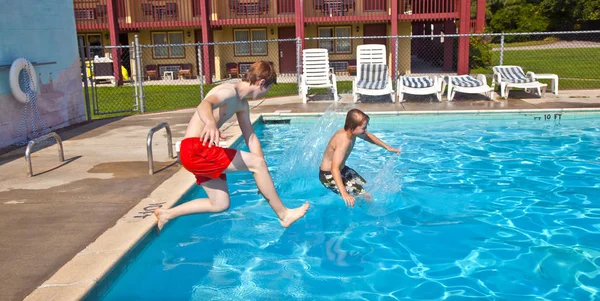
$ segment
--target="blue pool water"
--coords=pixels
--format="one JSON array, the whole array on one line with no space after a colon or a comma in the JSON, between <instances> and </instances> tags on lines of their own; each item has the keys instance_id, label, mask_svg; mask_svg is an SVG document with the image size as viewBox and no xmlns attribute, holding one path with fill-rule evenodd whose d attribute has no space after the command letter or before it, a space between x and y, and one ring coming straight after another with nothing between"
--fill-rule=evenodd
<instances>
[{"instance_id":1,"label":"blue pool water","mask_svg":"<svg viewBox=\"0 0 600 301\"><path fill-rule=\"evenodd\" d=\"M287 230L282 229L270 208L259 195L250 172L229 175L232 206L226 213L182 217L168 224L161 236L151 240L114 275L88 299L115 300L508 300L595 300L600 298L600 118L596 115L563 114L560 120L536 114L526 115L423 117L372 117L369 130L392 146L402 146L403 154L396 156L360 140L347 163L367 179L375 200L352 209L346 208L340 198L322 187L317 178L318 165L289 157L302 149L308 162L315 160L309 148L314 147L318 158L324 145L314 126L316 119L292 119L290 124L260 124L256 127L270 167L285 204L294 208L307 200L313 205L305 217ZM206 196L201 189L193 188L183 200ZM344 120L340 117L329 123L341 127Z\"/></svg>"}]
</instances>

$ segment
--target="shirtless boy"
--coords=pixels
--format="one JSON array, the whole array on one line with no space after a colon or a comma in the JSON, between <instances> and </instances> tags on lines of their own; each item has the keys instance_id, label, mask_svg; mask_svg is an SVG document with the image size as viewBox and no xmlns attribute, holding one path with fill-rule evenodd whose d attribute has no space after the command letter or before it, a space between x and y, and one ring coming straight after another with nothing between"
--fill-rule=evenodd
<instances>
[{"instance_id":1,"label":"shirtless boy","mask_svg":"<svg viewBox=\"0 0 600 301\"><path fill-rule=\"evenodd\" d=\"M399 150L388 145L366 130L369 122L369 116L357 109L352 109L347 113L344 128L337 131L329 141L324 154L320 168L319 177L322 184L327 188L340 195L348 207L353 207L355 203L355 196L367 193L362 186L367 182L356 171L345 165L346 161L353 149L357 137L366 141L384 148L390 152L399 153Z\"/></svg>"},{"instance_id":2,"label":"shirtless boy","mask_svg":"<svg viewBox=\"0 0 600 301\"><path fill-rule=\"evenodd\" d=\"M208 197L190 201L169 209L157 209L154 213L158 220L157 227L160 231L168 221L179 216L198 213L219 212L227 210L231 204L226 177L227 173L242 171L252 171L258 188L276 214L282 227L288 227L304 215L309 207L308 201L300 207L292 209L285 207L277 193L267 167L261 145L255 133L250 120L250 111L247 99L255 99L268 92L270 88L276 81L276 75L271 66L268 62L261 61L252 64L242 82L222 84L212 89L198 106L189 123L180 147L180 160L184 168L195 175L197 184L202 186ZM223 136L218 129L235 113L243 135L250 152L246 152L234 149L219 147L219 141Z\"/></svg>"}]
</instances>

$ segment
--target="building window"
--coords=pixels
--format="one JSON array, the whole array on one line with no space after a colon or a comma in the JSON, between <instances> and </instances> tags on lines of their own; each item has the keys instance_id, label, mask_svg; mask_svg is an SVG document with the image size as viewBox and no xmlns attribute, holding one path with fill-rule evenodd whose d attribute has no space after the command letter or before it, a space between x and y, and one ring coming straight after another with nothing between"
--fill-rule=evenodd
<instances>
[{"instance_id":1,"label":"building window","mask_svg":"<svg viewBox=\"0 0 600 301\"><path fill-rule=\"evenodd\" d=\"M235 55L238 56L263 55L267 55L267 42L254 42L257 41L263 41L267 39L266 29L235 29L234 32L234 39L236 42L247 41L252 42L250 43L235 44Z\"/></svg>"},{"instance_id":2,"label":"building window","mask_svg":"<svg viewBox=\"0 0 600 301\"><path fill-rule=\"evenodd\" d=\"M104 56L104 52L101 34L82 34L78 36L78 47L84 47L84 56L88 59L88 48L89 50L89 54L90 58L94 58L95 56L102 57Z\"/></svg>"},{"instance_id":3,"label":"building window","mask_svg":"<svg viewBox=\"0 0 600 301\"><path fill-rule=\"evenodd\" d=\"M351 53L351 39L339 39L343 37L351 37L351 26L341 26L339 27L320 27L318 31L319 37L323 37L338 38L338 39L326 40L319 40L319 48L327 49L331 53Z\"/></svg>"},{"instance_id":4,"label":"building window","mask_svg":"<svg viewBox=\"0 0 600 301\"><path fill-rule=\"evenodd\" d=\"M152 39L154 45L163 45L154 47L154 54L153 52L155 58L181 58L185 57L185 53L184 46L180 46L184 43L183 36L183 32L176 31L178 32L158 32L152 33Z\"/></svg>"}]
</instances>

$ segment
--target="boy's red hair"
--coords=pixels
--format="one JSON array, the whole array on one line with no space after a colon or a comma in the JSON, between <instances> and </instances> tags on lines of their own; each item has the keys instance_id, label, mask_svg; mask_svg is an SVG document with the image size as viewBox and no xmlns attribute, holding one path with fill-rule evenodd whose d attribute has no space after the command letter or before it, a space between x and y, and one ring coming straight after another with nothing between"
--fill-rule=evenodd
<instances>
[{"instance_id":1,"label":"boy's red hair","mask_svg":"<svg viewBox=\"0 0 600 301\"><path fill-rule=\"evenodd\" d=\"M259 81L263 79L265 80L265 86L267 87L272 84L276 84L276 74L274 70L272 65L268 62L264 61L259 61L252 64L247 72L243 77L243 81L248 82L252 85Z\"/></svg>"}]
</instances>

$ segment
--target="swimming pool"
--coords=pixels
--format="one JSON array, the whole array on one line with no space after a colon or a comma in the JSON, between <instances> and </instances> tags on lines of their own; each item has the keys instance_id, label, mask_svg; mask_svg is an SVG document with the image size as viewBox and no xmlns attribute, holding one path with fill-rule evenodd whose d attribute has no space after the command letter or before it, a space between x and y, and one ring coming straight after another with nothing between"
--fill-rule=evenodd
<instances>
[{"instance_id":1,"label":"swimming pool","mask_svg":"<svg viewBox=\"0 0 600 301\"><path fill-rule=\"evenodd\" d=\"M116 300L278 300L285 299L318 300L488 299L507 300L594 300L600 287L600 163L600 116L592 114L531 114L371 116L370 131L392 146L402 146L403 153L397 157L364 142L358 142L347 163L367 179L375 199L353 209L346 208L342 200L322 187L317 178L317 167L291 156L304 152L306 161L314 161L315 154L306 151L323 144L315 127L322 126L316 118L291 118L283 124L259 124L256 129L265 150L266 157L285 204L294 207L309 199L312 206L305 218L286 230L282 229L269 207L258 194L251 173L230 174L231 209L225 213L182 217L168 224L160 237L150 237L140 250L89 294L87 299ZM203 190L193 187L182 200L204 196ZM328 124L342 127L341 117Z\"/></svg>"}]
</instances>

